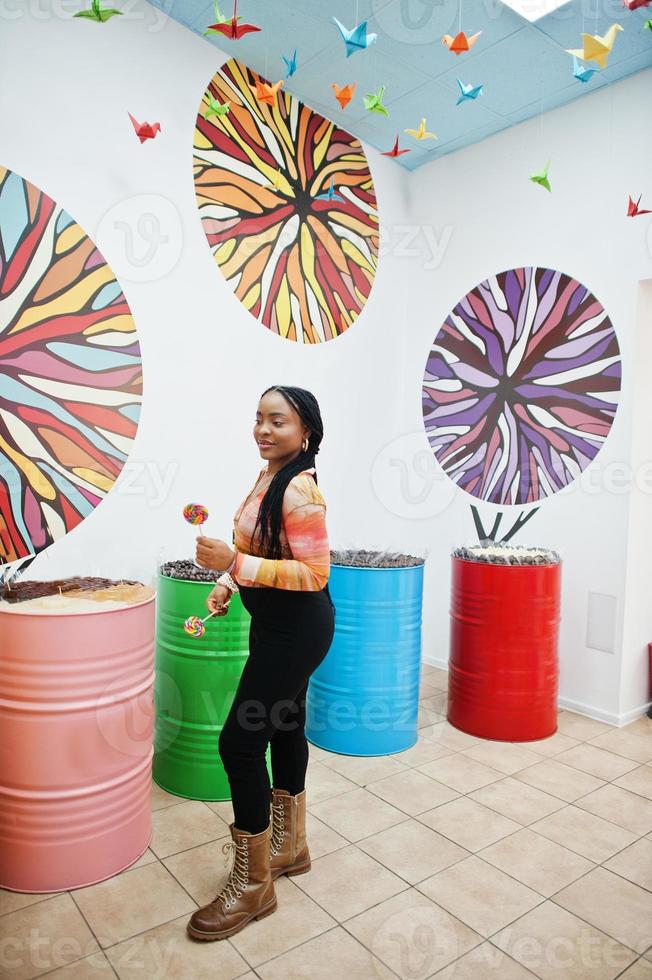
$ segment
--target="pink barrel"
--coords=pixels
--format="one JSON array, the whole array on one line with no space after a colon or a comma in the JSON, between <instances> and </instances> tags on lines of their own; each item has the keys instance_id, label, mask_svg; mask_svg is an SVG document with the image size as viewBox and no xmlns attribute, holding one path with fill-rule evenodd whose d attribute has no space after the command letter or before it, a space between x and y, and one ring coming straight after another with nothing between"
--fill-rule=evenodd
<instances>
[{"instance_id":1,"label":"pink barrel","mask_svg":"<svg viewBox=\"0 0 652 980\"><path fill-rule=\"evenodd\" d=\"M153 755L154 596L146 601L123 608L73 613L32 613L0 610L0 887L21 892L51 892L84 886L110 877L137 861L151 840L151 763Z\"/></svg>"}]
</instances>

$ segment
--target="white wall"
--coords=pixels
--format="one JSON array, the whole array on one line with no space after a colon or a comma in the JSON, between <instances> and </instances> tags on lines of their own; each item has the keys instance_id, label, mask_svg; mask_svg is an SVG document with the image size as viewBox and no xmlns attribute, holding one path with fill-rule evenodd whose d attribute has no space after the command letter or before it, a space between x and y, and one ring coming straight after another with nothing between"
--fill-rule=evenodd
<instances>
[{"instance_id":1,"label":"white wall","mask_svg":"<svg viewBox=\"0 0 652 980\"><path fill-rule=\"evenodd\" d=\"M606 447L592 468L603 480L594 494L575 486L545 503L516 541L558 547L565 558L560 692L563 703L616 723L633 709L642 712L646 696L640 664L621 696L624 663L648 641L639 601L628 620L623 583L634 576L628 552L628 497L605 489L605 466L630 459L633 406L632 349L638 279L652 275L647 219L623 219L627 192L648 192L650 136L642 125L652 71L644 73L431 164L411 175L366 146L376 187L384 240L375 286L360 319L338 340L310 349L275 338L243 309L215 267L199 223L192 178L192 139L195 117L204 88L222 60L213 48L144 2L133 6L123 22L100 25L53 15L32 16L25 7L4 21L0 44L0 162L31 180L64 206L95 240L119 278L137 324L144 362L144 406L133 455L109 496L82 525L35 560L28 577L45 578L82 573L151 579L159 559L192 556L195 534L179 514L188 499L204 501L211 511L206 533L230 541L232 513L262 465L251 431L258 397L270 383L296 384L315 391L327 430L316 464L327 503L331 547L387 547L428 556L424 605L424 658L445 666L448 648L450 548L475 539L468 496L452 487L434 465L421 420L421 382L430 345L445 316L464 293L490 273L521 264L546 264L572 274L591 288L609 311L619 336L624 364L624 397ZM587 591L617 596L616 653L585 649ZM116 217L132 225L137 257L149 246L136 235L138 217L153 211L167 240L145 266L134 262L125 239L113 230ZM163 125L157 140L139 145L126 112ZM549 155L552 159L550 196L526 179ZM600 146L605 123L611 138ZM443 234L441 256L433 247Z\"/></svg>"}]
</instances>

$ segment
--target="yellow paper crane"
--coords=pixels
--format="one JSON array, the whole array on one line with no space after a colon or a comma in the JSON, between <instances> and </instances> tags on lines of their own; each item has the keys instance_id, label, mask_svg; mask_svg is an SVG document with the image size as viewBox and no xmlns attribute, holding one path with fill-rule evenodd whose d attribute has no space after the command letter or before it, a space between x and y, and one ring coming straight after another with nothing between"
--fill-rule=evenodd
<instances>
[{"instance_id":1,"label":"yellow paper crane","mask_svg":"<svg viewBox=\"0 0 652 980\"><path fill-rule=\"evenodd\" d=\"M426 119L424 116L420 122L418 129L405 129L404 132L418 140L429 139L431 138L436 139L437 137L435 133L426 131Z\"/></svg>"},{"instance_id":2,"label":"yellow paper crane","mask_svg":"<svg viewBox=\"0 0 652 980\"><path fill-rule=\"evenodd\" d=\"M582 33L583 49L564 49L569 53L585 61L596 61L600 68L605 68L607 64L607 60L615 42L616 32L625 29L620 25L614 22L603 36Z\"/></svg>"}]
</instances>

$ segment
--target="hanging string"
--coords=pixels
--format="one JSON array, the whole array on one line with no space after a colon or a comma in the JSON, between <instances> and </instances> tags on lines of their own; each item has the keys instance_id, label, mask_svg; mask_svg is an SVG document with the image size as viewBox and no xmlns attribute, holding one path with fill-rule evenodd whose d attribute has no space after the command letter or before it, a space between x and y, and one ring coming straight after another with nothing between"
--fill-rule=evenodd
<instances>
[{"instance_id":1,"label":"hanging string","mask_svg":"<svg viewBox=\"0 0 652 980\"><path fill-rule=\"evenodd\" d=\"M459 14L458 29L458 33L461 32L462 14L462 0L459 0Z\"/></svg>"}]
</instances>

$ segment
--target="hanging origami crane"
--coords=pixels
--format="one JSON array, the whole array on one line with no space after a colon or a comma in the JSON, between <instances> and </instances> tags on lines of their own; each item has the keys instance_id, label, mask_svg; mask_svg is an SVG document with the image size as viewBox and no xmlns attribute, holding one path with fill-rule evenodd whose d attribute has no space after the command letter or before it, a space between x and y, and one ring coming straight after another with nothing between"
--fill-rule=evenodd
<instances>
[{"instance_id":1,"label":"hanging origami crane","mask_svg":"<svg viewBox=\"0 0 652 980\"><path fill-rule=\"evenodd\" d=\"M549 191L551 191L551 187L548 178L548 172L550 164L550 160L548 160L544 169L529 176L529 179L533 182L543 187Z\"/></svg>"},{"instance_id":2,"label":"hanging origami crane","mask_svg":"<svg viewBox=\"0 0 652 980\"><path fill-rule=\"evenodd\" d=\"M389 112L382 102L386 86L382 85L379 88L377 93L370 93L362 97L366 109L370 112L375 112L389 117Z\"/></svg>"},{"instance_id":3,"label":"hanging origami crane","mask_svg":"<svg viewBox=\"0 0 652 980\"><path fill-rule=\"evenodd\" d=\"M651 19L644 21L643 28L652 31L652 19Z\"/></svg>"},{"instance_id":4,"label":"hanging origami crane","mask_svg":"<svg viewBox=\"0 0 652 980\"><path fill-rule=\"evenodd\" d=\"M283 83L283 79L273 84L257 79L255 86L249 86L256 98L259 102L273 106L277 95Z\"/></svg>"},{"instance_id":5,"label":"hanging origami crane","mask_svg":"<svg viewBox=\"0 0 652 980\"><path fill-rule=\"evenodd\" d=\"M349 31L336 17L332 17L332 21L336 24L343 40L345 44L346 56L349 57L353 54L366 48L377 40L377 35L374 33L367 34L367 20L363 21L356 27Z\"/></svg>"},{"instance_id":6,"label":"hanging origami crane","mask_svg":"<svg viewBox=\"0 0 652 980\"><path fill-rule=\"evenodd\" d=\"M281 57L286 66L287 71L285 77L286 79L292 76L296 72L297 68L297 50L295 49L291 58L282 55Z\"/></svg>"},{"instance_id":7,"label":"hanging origami crane","mask_svg":"<svg viewBox=\"0 0 652 980\"><path fill-rule=\"evenodd\" d=\"M337 194L334 189L334 178L335 177L331 176L330 184L328 190L315 196L315 200L326 200L330 201L334 200L344 202L344 198Z\"/></svg>"},{"instance_id":8,"label":"hanging origami crane","mask_svg":"<svg viewBox=\"0 0 652 980\"><path fill-rule=\"evenodd\" d=\"M208 36L212 34L218 33L217 28L218 26L229 23L230 19L221 13L218 3L214 0L213 4L214 8L214 22L212 26L207 28L203 33L203 36ZM238 21L242 18L238 16Z\"/></svg>"},{"instance_id":9,"label":"hanging origami crane","mask_svg":"<svg viewBox=\"0 0 652 980\"><path fill-rule=\"evenodd\" d=\"M596 61L600 68L605 68L607 64L607 60L615 42L616 32L624 30L622 26L618 24L612 24L603 36L582 33L583 49L564 49L569 53L585 61Z\"/></svg>"},{"instance_id":10,"label":"hanging origami crane","mask_svg":"<svg viewBox=\"0 0 652 980\"><path fill-rule=\"evenodd\" d=\"M600 70L598 69L583 65L581 65L576 55L573 55L573 76L581 82L585 83L589 81L594 74Z\"/></svg>"},{"instance_id":11,"label":"hanging origami crane","mask_svg":"<svg viewBox=\"0 0 652 980\"><path fill-rule=\"evenodd\" d=\"M399 149L399 138L397 134L393 148L389 151L384 152L381 154L390 157L397 157L410 151L410 149L408 148Z\"/></svg>"},{"instance_id":12,"label":"hanging origami crane","mask_svg":"<svg viewBox=\"0 0 652 980\"><path fill-rule=\"evenodd\" d=\"M460 31L455 37L447 34L443 35L442 39L442 43L446 45L451 52L457 55L469 50L475 43L482 32L481 30L468 38L464 31Z\"/></svg>"},{"instance_id":13,"label":"hanging origami crane","mask_svg":"<svg viewBox=\"0 0 652 980\"><path fill-rule=\"evenodd\" d=\"M102 23L107 21L113 16L118 15L122 15L122 11L114 8L101 8L100 4L100 0L92 0L90 9L79 11L72 16L79 17Z\"/></svg>"},{"instance_id":14,"label":"hanging origami crane","mask_svg":"<svg viewBox=\"0 0 652 980\"><path fill-rule=\"evenodd\" d=\"M214 115L220 117L226 115L230 110L230 100L223 103L216 99L208 92L208 107L204 114L204 118L207 119Z\"/></svg>"},{"instance_id":15,"label":"hanging origami crane","mask_svg":"<svg viewBox=\"0 0 652 980\"><path fill-rule=\"evenodd\" d=\"M652 210L642 209L639 208L639 204L642 196L640 194L638 199L635 203L629 195L627 215L631 217L640 215L644 214L648 214L652 213Z\"/></svg>"},{"instance_id":16,"label":"hanging origami crane","mask_svg":"<svg viewBox=\"0 0 652 980\"><path fill-rule=\"evenodd\" d=\"M483 94L483 84L475 86L469 83L469 84L464 83L459 79L457 79L458 85L461 93L456 103L457 106L462 102L467 100L474 99Z\"/></svg>"},{"instance_id":17,"label":"hanging origami crane","mask_svg":"<svg viewBox=\"0 0 652 980\"><path fill-rule=\"evenodd\" d=\"M338 101L343 111L351 100L357 86L357 83L347 84L341 87L334 83L331 86L334 91L336 100Z\"/></svg>"},{"instance_id":18,"label":"hanging origami crane","mask_svg":"<svg viewBox=\"0 0 652 980\"><path fill-rule=\"evenodd\" d=\"M627 8L631 11L648 6L652 1L652 0L622 0L622 5Z\"/></svg>"},{"instance_id":19,"label":"hanging origami crane","mask_svg":"<svg viewBox=\"0 0 652 980\"><path fill-rule=\"evenodd\" d=\"M148 122L139 123L129 111L128 114L142 145L147 139L153 139L161 129L160 123L156 122L152 124L146 123Z\"/></svg>"},{"instance_id":20,"label":"hanging origami crane","mask_svg":"<svg viewBox=\"0 0 652 980\"><path fill-rule=\"evenodd\" d=\"M435 133L426 131L426 119L424 116L420 121L418 129L412 129L408 128L403 131L418 140L431 139L438 139Z\"/></svg>"},{"instance_id":21,"label":"hanging origami crane","mask_svg":"<svg viewBox=\"0 0 652 980\"><path fill-rule=\"evenodd\" d=\"M259 32L261 28L252 24L240 24L237 22L241 19L237 14L237 4L238 0L234 0L233 16L228 20L208 26L208 32L214 32L219 33L229 39L238 40L243 36L251 32Z\"/></svg>"}]
</instances>

